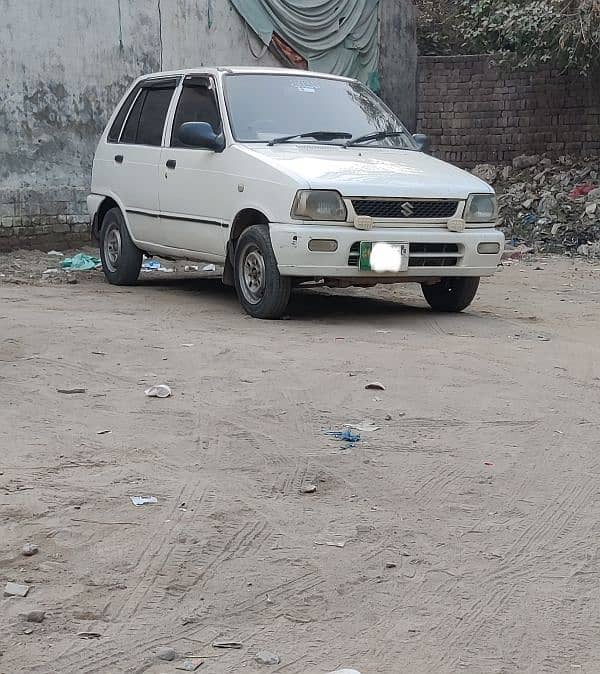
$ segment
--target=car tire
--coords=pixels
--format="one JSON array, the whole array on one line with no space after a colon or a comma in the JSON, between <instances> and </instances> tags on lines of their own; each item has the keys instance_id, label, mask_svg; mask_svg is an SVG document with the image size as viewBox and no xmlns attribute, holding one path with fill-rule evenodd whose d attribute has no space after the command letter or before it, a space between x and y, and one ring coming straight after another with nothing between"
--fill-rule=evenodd
<instances>
[{"instance_id":1,"label":"car tire","mask_svg":"<svg viewBox=\"0 0 600 674\"><path fill-rule=\"evenodd\" d=\"M142 252L135 245L131 239L121 211L117 208L111 208L104 216L100 232L100 252L104 274L109 283L116 285L134 285L139 276L142 262Z\"/></svg>"},{"instance_id":2,"label":"car tire","mask_svg":"<svg viewBox=\"0 0 600 674\"><path fill-rule=\"evenodd\" d=\"M235 249L234 270L235 287L240 302L245 311L252 317L264 319L274 319L279 318L283 315L288 304L291 292L291 279L280 275L271 242L268 227L264 225L252 225L242 232Z\"/></svg>"},{"instance_id":3,"label":"car tire","mask_svg":"<svg viewBox=\"0 0 600 674\"><path fill-rule=\"evenodd\" d=\"M475 297L479 286L480 281L479 277L447 277L432 285L422 284L422 291L426 300L433 310L441 312L461 312L469 306Z\"/></svg>"}]
</instances>

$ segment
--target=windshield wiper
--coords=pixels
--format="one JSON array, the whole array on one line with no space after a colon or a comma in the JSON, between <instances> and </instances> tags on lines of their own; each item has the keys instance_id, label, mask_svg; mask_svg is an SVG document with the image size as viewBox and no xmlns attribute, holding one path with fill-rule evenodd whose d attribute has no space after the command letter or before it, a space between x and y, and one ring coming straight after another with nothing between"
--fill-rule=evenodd
<instances>
[{"instance_id":1,"label":"windshield wiper","mask_svg":"<svg viewBox=\"0 0 600 674\"><path fill-rule=\"evenodd\" d=\"M318 141L329 141L340 138L348 139L352 139L352 133L342 132L314 131L275 138L268 142L269 147L277 144L284 143L291 140L299 138L313 138Z\"/></svg>"},{"instance_id":2,"label":"windshield wiper","mask_svg":"<svg viewBox=\"0 0 600 674\"><path fill-rule=\"evenodd\" d=\"M344 147L349 147L360 144L365 142L378 140L382 140L389 137L398 137L405 136L405 132L400 132L380 131L356 137L349 140L345 143Z\"/></svg>"}]
</instances>

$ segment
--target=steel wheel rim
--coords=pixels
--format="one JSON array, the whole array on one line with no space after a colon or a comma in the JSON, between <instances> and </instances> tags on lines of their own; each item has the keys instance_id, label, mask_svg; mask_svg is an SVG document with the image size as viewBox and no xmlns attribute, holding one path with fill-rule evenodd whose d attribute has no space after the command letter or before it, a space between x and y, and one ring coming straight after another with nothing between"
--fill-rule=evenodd
<instances>
[{"instance_id":1,"label":"steel wheel rim","mask_svg":"<svg viewBox=\"0 0 600 674\"><path fill-rule=\"evenodd\" d=\"M250 245L245 250L240 260L240 268L239 272L240 284L243 296L251 304L256 305L261 301L264 295L266 282L266 269L264 259L262 254L256 245Z\"/></svg>"},{"instance_id":2,"label":"steel wheel rim","mask_svg":"<svg viewBox=\"0 0 600 674\"><path fill-rule=\"evenodd\" d=\"M122 249L122 243L121 234L117 224L112 224L105 235L104 244L105 261L109 271L116 272Z\"/></svg>"}]
</instances>

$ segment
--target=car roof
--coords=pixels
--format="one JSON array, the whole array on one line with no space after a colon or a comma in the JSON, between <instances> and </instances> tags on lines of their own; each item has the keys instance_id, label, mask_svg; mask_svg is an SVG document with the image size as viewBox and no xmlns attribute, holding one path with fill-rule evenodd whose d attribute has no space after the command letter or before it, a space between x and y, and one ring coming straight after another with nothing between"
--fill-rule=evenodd
<instances>
[{"instance_id":1,"label":"car roof","mask_svg":"<svg viewBox=\"0 0 600 674\"><path fill-rule=\"evenodd\" d=\"M177 76L200 73L217 75L222 74L251 74L274 75L295 75L305 77L315 77L327 79L346 81L355 81L351 78L318 72L280 67L263 68L248 66L230 66L208 67L201 66L194 68L190 68L171 71L166 71L156 72L142 76L140 80L149 79L159 77Z\"/></svg>"}]
</instances>

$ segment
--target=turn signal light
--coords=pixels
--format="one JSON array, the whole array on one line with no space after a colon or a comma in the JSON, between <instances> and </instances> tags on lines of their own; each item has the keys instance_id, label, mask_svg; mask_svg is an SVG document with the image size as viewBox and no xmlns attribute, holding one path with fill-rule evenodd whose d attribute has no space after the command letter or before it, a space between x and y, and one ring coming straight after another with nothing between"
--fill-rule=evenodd
<instances>
[{"instance_id":1,"label":"turn signal light","mask_svg":"<svg viewBox=\"0 0 600 674\"><path fill-rule=\"evenodd\" d=\"M322 239L311 239L308 244L309 250L315 252L333 252L337 251L338 246L338 242L336 240Z\"/></svg>"}]
</instances>

